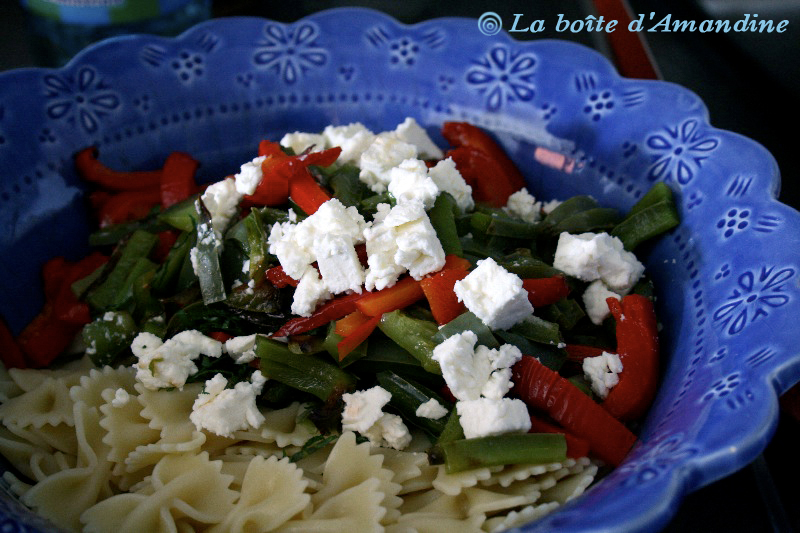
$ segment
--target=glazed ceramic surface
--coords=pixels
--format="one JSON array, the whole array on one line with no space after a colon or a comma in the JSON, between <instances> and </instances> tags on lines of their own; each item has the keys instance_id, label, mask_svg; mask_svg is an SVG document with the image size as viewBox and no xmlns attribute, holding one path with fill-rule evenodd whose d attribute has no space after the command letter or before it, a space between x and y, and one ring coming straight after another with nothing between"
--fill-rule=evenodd
<instances>
[{"instance_id":1,"label":"glazed ceramic surface","mask_svg":"<svg viewBox=\"0 0 800 533\"><path fill-rule=\"evenodd\" d=\"M72 167L72 153L90 144L98 145L103 162L119 169L156 168L173 149L189 152L201 161L203 181L219 180L253 157L262 138L277 140L286 131L319 131L326 125L360 121L374 131L392 129L407 116L415 117L443 147L439 126L446 120L470 121L491 131L527 175L531 190L538 199L565 199L580 192L616 208L627 209L656 181L667 182L675 191L683 223L645 252L647 269L657 284L665 367L660 391L641 431L641 439L622 466L578 500L524 530L529 531L656 530L665 525L686 493L744 467L765 447L777 424L777 397L800 378L800 352L795 321L800 314L800 213L774 200L780 182L775 161L761 146L741 136L711 127L704 104L691 92L669 83L622 79L606 59L591 50L567 42L543 41L516 42L503 34L484 36L473 19L438 19L407 27L375 11L348 9L323 12L289 25L256 18L220 19L201 24L175 39L138 36L119 38L93 46L60 70L26 69L0 74L0 311L16 332L42 307L39 271L44 260L58 254L74 259L85 253L89 227L85 196ZM8 496L0 499L0 525L3 531L54 531Z\"/></svg>"}]
</instances>

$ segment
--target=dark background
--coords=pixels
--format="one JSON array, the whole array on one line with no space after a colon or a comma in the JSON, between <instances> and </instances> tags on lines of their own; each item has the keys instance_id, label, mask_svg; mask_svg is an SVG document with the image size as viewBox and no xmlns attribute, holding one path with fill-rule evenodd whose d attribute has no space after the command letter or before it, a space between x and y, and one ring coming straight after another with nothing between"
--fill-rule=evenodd
<instances>
[{"instance_id":1,"label":"dark background","mask_svg":"<svg viewBox=\"0 0 800 533\"><path fill-rule=\"evenodd\" d=\"M683 20L725 19L738 20L745 13L757 13L760 19L790 20L784 34L742 33L738 34L644 33L664 79L685 86L699 95L706 104L714 126L740 133L763 144L777 160L782 177L781 201L800 208L800 166L796 157L800 114L800 0L628 0L634 13L656 13L655 21L668 14ZM752 464L731 476L697 491L686 498L666 531L800 531L800 508L795 501L800 465L797 452L800 447L800 423L785 410L781 416L775 437L762 455ZM435 2L384 0L349 2L333 0L293 0L286 2L247 0L217 0L212 7L213 16L254 15L289 22L324 8L357 5L379 9L406 23L442 16L459 16L477 18L486 11L495 11L504 19L507 30L516 13L525 14L524 20L546 19L547 31L531 36L535 38L568 38L610 55L604 34L576 33L556 33L553 27L559 13L572 20L595 13L592 0L544 0L480 2L476 0L451 0ZM30 44L30 35L24 12L16 0L0 0L0 70L37 65L37 60Z\"/></svg>"}]
</instances>

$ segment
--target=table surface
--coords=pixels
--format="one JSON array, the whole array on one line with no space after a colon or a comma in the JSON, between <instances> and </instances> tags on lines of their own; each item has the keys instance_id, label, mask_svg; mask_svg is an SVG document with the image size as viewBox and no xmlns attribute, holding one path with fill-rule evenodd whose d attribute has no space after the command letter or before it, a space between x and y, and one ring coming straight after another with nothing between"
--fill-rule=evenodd
<instances>
[{"instance_id":1,"label":"table surface","mask_svg":"<svg viewBox=\"0 0 800 533\"><path fill-rule=\"evenodd\" d=\"M645 35L664 79L685 86L699 95L708 107L712 125L740 133L761 143L776 157L783 178L780 200L800 208L799 162L793 155L797 149L791 140L799 135L783 126L800 124L800 21L800 0L674 0L668 3L658 0L628 0L634 13L672 14L673 18L702 20L730 16L736 19L740 13L759 13L764 18L790 21L785 34L749 34L649 33ZM793 498L800 467L796 451L800 442L800 422L783 412L774 437L762 455L749 466L688 496L665 531L800 531L800 510ZM431 2L380 0L341 2L334 0L298 0L280 3L251 0L218 0L213 7L214 16L253 15L288 22L324 8L347 5L361 5L382 10L405 22L412 22L440 16L462 16L476 18L488 9L498 12L506 20L513 20L513 14L522 13L528 18L554 20L559 13L579 18L594 12L592 0L540 0L536 2L517 0L493 4L469 0ZM23 11L16 0L0 0L0 70L35 65ZM569 38L607 53L608 46L603 37L586 32L577 34L537 34L537 38L548 37Z\"/></svg>"}]
</instances>

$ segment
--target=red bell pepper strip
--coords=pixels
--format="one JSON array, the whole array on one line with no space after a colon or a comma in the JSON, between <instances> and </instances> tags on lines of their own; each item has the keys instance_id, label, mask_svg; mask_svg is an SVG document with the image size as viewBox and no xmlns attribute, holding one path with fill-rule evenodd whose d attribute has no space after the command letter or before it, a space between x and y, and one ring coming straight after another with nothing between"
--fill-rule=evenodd
<instances>
[{"instance_id":1,"label":"red bell pepper strip","mask_svg":"<svg viewBox=\"0 0 800 533\"><path fill-rule=\"evenodd\" d=\"M445 258L445 263L441 270L450 269L456 269L468 271L472 266L469 260L454 254L448 254Z\"/></svg>"},{"instance_id":2,"label":"red bell pepper strip","mask_svg":"<svg viewBox=\"0 0 800 533\"><path fill-rule=\"evenodd\" d=\"M92 145L76 153L74 158L76 167L81 177L87 181L94 183L108 189L119 191L127 191L149 189L158 189L161 181L161 169L149 171L132 171L128 172L114 170L101 163L98 159L98 149Z\"/></svg>"},{"instance_id":3,"label":"red bell pepper strip","mask_svg":"<svg viewBox=\"0 0 800 533\"><path fill-rule=\"evenodd\" d=\"M456 149L446 155L453 157L457 167L465 179L473 188L473 195L477 201L483 201L500 208L506 204L508 196L525 187L525 181L522 174L500 145L487 133L474 125L464 122L446 122L442 128L442 135ZM466 161L472 161L468 171L469 179L459 165L459 158L463 166ZM477 156L476 152L484 155L483 159ZM481 175L484 171L489 173Z\"/></svg>"},{"instance_id":4,"label":"red bell pepper strip","mask_svg":"<svg viewBox=\"0 0 800 533\"><path fill-rule=\"evenodd\" d=\"M161 204L162 208L167 208L188 198L198 191L195 176L199 163L188 154L181 152L172 152L165 161L162 171L160 184Z\"/></svg>"},{"instance_id":5,"label":"red bell pepper strip","mask_svg":"<svg viewBox=\"0 0 800 533\"><path fill-rule=\"evenodd\" d=\"M277 288L283 288L289 285L296 287L299 282L286 274L281 265L277 265L266 270L265 275L266 279L274 286Z\"/></svg>"},{"instance_id":6,"label":"red bell pepper strip","mask_svg":"<svg viewBox=\"0 0 800 533\"><path fill-rule=\"evenodd\" d=\"M22 350L4 320L0 319L0 360L6 369L15 368L27 368L28 366Z\"/></svg>"},{"instance_id":7,"label":"red bell pepper strip","mask_svg":"<svg viewBox=\"0 0 800 533\"><path fill-rule=\"evenodd\" d=\"M375 329L380 321L382 315L377 315L369 318L364 322L353 330L346 336L342 340L337 343L337 349L339 356L339 361L341 361L357 347L369 337Z\"/></svg>"},{"instance_id":8,"label":"red bell pepper strip","mask_svg":"<svg viewBox=\"0 0 800 533\"><path fill-rule=\"evenodd\" d=\"M135 190L118 192L110 197L101 207L99 211L99 223L100 227L104 227L142 218L146 216L152 208L160 204L161 200L161 191L157 188L146 190Z\"/></svg>"},{"instance_id":9,"label":"red bell pepper strip","mask_svg":"<svg viewBox=\"0 0 800 533\"><path fill-rule=\"evenodd\" d=\"M587 440L593 453L606 462L615 466L620 464L636 441L636 436L624 425L601 406L566 379L543 365L532 356L524 356L512 368L512 376L514 383L513 392L532 409L543 411L564 428L578 437Z\"/></svg>"},{"instance_id":10,"label":"red bell pepper strip","mask_svg":"<svg viewBox=\"0 0 800 533\"><path fill-rule=\"evenodd\" d=\"M338 335L346 337L361 325L370 320L370 317L364 314L361 311L357 310L336 321L335 332Z\"/></svg>"},{"instance_id":11,"label":"red bell pepper strip","mask_svg":"<svg viewBox=\"0 0 800 533\"><path fill-rule=\"evenodd\" d=\"M58 256L48 260L42 267L42 275L44 292L46 301L51 301L56 298L66 277L71 265L63 256Z\"/></svg>"},{"instance_id":12,"label":"red bell pepper strip","mask_svg":"<svg viewBox=\"0 0 800 533\"><path fill-rule=\"evenodd\" d=\"M158 233L158 242L151 255L158 263L162 263L166 258L177 240L180 233L178 230L165 230Z\"/></svg>"},{"instance_id":13,"label":"red bell pepper strip","mask_svg":"<svg viewBox=\"0 0 800 533\"><path fill-rule=\"evenodd\" d=\"M272 141L267 140L263 140L259 143L258 156L268 156L289 157L282 149L279 143Z\"/></svg>"},{"instance_id":14,"label":"red bell pepper strip","mask_svg":"<svg viewBox=\"0 0 800 533\"><path fill-rule=\"evenodd\" d=\"M536 416L530 416L531 428L529 432L536 433L548 433L563 434L565 438L567 446L567 457L575 459L589 456L590 447L588 441L572 434L564 429L543 420Z\"/></svg>"},{"instance_id":15,"label":"red bell pepper strip","mask_svg":"<svg viewBox=\"0 0 800 533\"><path fill-rule=\"evenodd\" d=\"M58 291L51 301L55 318L66 323L82 326L92 321L88 304L79 300L72 290L72 283L88 276L107 262L109 258L99 252L95 252L77 262L68 266Z\"/></svg>"},{"instance_id":16,"label":"red bell pepper strip","mask_svg":"<svg viewBox=\"0 0 800 533\"><path fill-rule=\"evenodd\" d=\"M218 341L223 343L234 337L226 332L220 331L213 331L208 333L208 336Z\"/></svg>"},{"instance_id":17,"label":"red bell pepper strip","mask_svg":"<svg viewBox=\"0 0 800 533\"><path fill-rule=\"evenodd\" d=\"M46 303L43 309L23 330L17 338L17 342L31 368L45 368L70 345L83 326L69 323L58 319L55 315L52 304Z\"/></svg>"},{"instance_id":18,"label":"red bell pepper strip","mask_svg":"<svg viewBox=\"0 0 800 533\"><path fill-rule=\"evenodd\" d=\"M587 358L600 356L605 351L610 351L599 347L586 345L572 344L567 344L565 347L566 355L568 360L575 363L582 364L583 360Z\"/></svg>"},{"instance_id":19,"label":"red bell pepper strip","mask_svg":"<svg viewBox=\"0 0 800 533\"><path fill-rule=\"evenodd\" d=\"M420 284L429 305L434 318L439 325L446 324L464 312L466 308L463 302L459 301L453 289L455 283L466 277L469 273L464 269L454 268L448 269L446 268L421 280Z\"/></svg>"},{"instance_id":20,"label":"red bell pepper strip","mask_svg":"<svg viewBox=\"0 0 800 533\"><path fill-rule=\"evenodd\" d=\"M307 169L302 169L289 183L289 196L306 214L310 215L314 214L321 205L331 199L331 195L327 193L323 187L314 179Z\"/></svg>"},{"instance_id":21,"label":"red bell pepper strip","mask_svg":"<svg viewBox=\"0 0 800 533\"><path fill-rule=\"evenodd\" d=\"M356 303L357 309L366 315L371 316L376 316L409 306L424 297L424 293L420 284L420 282L409 276L400 280L392 286L373 292L365 293Z\"/></svg>"},{"instance_id":22,"label":"red bell pepper strip","mask_svg":"<svg viewBox=\"0 0 800 533\"><path fill-rule=\"evenodd\" d=\"M659 355L657 321L652 301L643 295L630 294L623 297L621 301L614 298L608 298L607 303L616 323L617 352L623 365L618 384L612 388L602 405L615 417L625 421L637 419L644 415L655 397L657 387L659 368Z\"/></svg>"},{"instance_id":23,"label":"red bell pepper strip","mask_svg":"<svg viewBox=\"0 0 800 533\"><path fill-rule=\"evenodd\" d=\"M322 326L336 320L340 319L356 310L356 302L363 296L357 293L353 293L333 298L319 307L308 317L298 317L291 319L277 331L270 336L274 337L283 337L300 334Z\"/></svg>"},{"instance_id":24,"label":"red bell pepper strip","mask_svg":"<svg viewBox=\"0 0 800 533\"><path fill-rule=\"evenodd\" d=\"M549 305L555 303L568 296L570 291L564 276L560 276L556 275L548 278L529 278L523 279L523 287L528 293L528 298L534 309L538 307Z\"/></svg>"}]
</instances>

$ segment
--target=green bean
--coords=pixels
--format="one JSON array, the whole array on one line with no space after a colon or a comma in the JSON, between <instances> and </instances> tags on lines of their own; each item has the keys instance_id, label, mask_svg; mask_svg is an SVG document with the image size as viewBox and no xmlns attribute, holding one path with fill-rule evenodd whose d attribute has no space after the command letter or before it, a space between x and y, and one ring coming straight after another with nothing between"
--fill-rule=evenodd
<instances>
[{"instance_id":1,"label":"green bean","mask_svg":"<svg viewBox=\"0 0 800 533\"><path fill-rule=\"evenodd\" d=\"M463 250L459 238L456 223L455 216L458 211L458 207L454 199L449 193L441 192L437 197L433 206L428 213L430 221L444 250L445 254L450 254L459 256L463 256Z\"/></svg>"},{"instance_id":2,"label":"green bean","mask_svg":"<svg viewBox=\"0 0 800 533\"><path fill-rule=\"evenodd\" d=\"M379 385L391 394L390 404L397 409L403 418L418 426L435 438L441 434L445 427L447 418L431 419L417 416L416 411L421 405L433 399L446 408L450 407L446 401L425 386L402 377L390 371L382 371L376 377Z\"/></svg>"},{"instance_id":3,"label":"green bean","mask_svg":"<svg viewBox=\"0 0 800 533\"><path fill-rule=\"evenodd\" d=\"M558 462L566 460L566 441L563 434L550 434L529 433L525 434L509 434L452 441L441 445L445 460L445 469L447 473L454 473L483 467L512 464L538 464Z\"/></svg>"},{"instance_id":4,"label":"green bean","mask_svg":"<svg viewBox=\"0 0 800 533\"><path fill-rule=\"evenodd\" d=\"M475 333L478 338L477 343L492 348L497 348L500 346L491 329L483 323L483 321L470 311L466 311L441 327L433 337L434 341L440 343L455 334L469 330Z\"/></svg>"},{"instance_id":5,"label":"green bean","mask_svg":"<svg viewBox=\"0 0 800 533\"><path fill-rule=\"evenodd\" d=\"M413 318L398 310L389 313L383 314L378 327L384 334L407 351L420 362L424 369L432 373L440 375L442 370L432 356L436 344L432 339L439 329L435 323Z\"/></svg>"},{"instance_id":6,"label":"green bean","mask_svg":"<svg viewBox=\"0 0 800 533\"><path fill-rule=\"evenodd\" d=\"M131 272L137 265L140 258L146 258L150 253L158 241L158 236L142 230L137 230L115 250L111 260L107 263L106 268L98 280L99 285L90 288L87 295L87 301L95 310L106 310L114 308Z\"/></svg>"}]
</instances>

